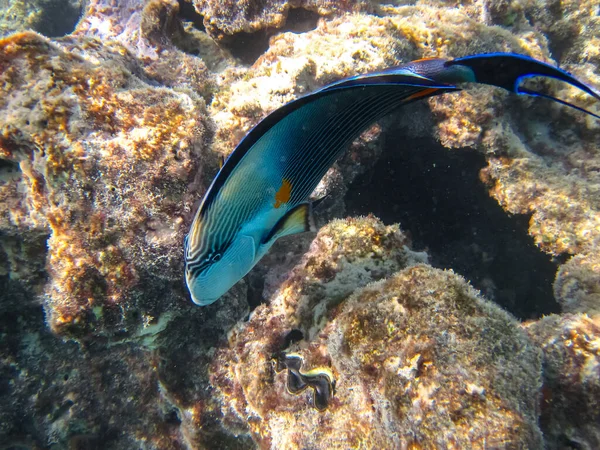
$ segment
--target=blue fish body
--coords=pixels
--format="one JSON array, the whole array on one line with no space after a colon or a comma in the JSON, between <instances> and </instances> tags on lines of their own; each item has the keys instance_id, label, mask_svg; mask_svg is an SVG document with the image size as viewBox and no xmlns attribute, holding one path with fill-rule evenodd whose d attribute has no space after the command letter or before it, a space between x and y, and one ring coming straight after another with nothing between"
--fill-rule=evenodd
<instances>
[{"instance_id":1,"label":"blue fish body","mask_svg":"<svg viewBox=\"0 0 600 450\"><path fill-rule=\"evenodd\" d=\"M561 79L585 90L600 99L593 91L565 72L528 58L526 72L515 70L507 75L506 69L497 79L490 75L495 64L522 63L522 55L495 54L491 56L481 55L454 60L431 59L414 61L403 66L341 80L283 106L269 115L255 126L233 151L211 184L195 216L185 243L185 278L192 300L199 305L208 305L217 300L253 268L279 237L315 229L308 198L327 171L354 138L379 119L404 105L435 95L460 90L452 83L465 82L480 82L499 86L514 92L548 97L593 115L588 111L546 95L518 90L518 83L535 69L542 70L531 61L543 66L543 75Z\"/></svg>"}]
</instances>

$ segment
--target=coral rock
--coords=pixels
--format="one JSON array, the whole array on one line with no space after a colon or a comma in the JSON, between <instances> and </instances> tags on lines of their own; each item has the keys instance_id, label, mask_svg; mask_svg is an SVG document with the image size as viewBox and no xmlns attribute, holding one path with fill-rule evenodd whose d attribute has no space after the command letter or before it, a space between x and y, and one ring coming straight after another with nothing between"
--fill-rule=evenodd
<instances>
[{"instance_id":1,"label":"coral rock","mask_svg":"<svg viewBox=\"0 0 600 450\"><path fill-rule=\"evenodd\" d=\"M593 253L577 255L561 266L557 274L554 286L554 295L561 305L563 313L586 313L593 316L600 316L600 255L596 252Z\"/></svg>"},{"instance_id":2,"label":"coral rock","mask_svg":"<svg viewBox=\"0 0 600 450\"><path fill-rule=\"evenodd\" d=\"M502 445L514 448L541 448L542 440L537 421L541 366L540 354L510 315L482 299L461 277L420 264L405 269L393 276L352 292L351 283L356 287L372 279L381 248L400 251L401 235L385 237L385 228L370 218L335 222L321 230L308 254L282 285L269 306L258 306L248 322L232 330L228 349L219 350L213 366L213 383L223 395L225 420L236 431L247 429L262 448L321 448L354 447L377 448L440 448L451 442L458 447ZM307 368L328 368L337 388L324 413L313 409L311 389L294 396L285 389L289 374L276 372L270 357L283 350L302 355ZM415 264L404 255L395 267Z\"/></svg>"},{"instance_id":3,"label":"coral rock","mask_svg":"<svg viewBox=\"0 0 600 450\"><path fill-rule=\"evenodd\" d=\"M31 29L50 37L62 36L71 32L79 19L84 0L0 0L0 37L4 37L13 32L25 31Z\"/></svg>"},{"instance_id":4,"label":"coral rock","mask_svg":"<svg viewBox=\"0 0 600 450\"><path fill-rule=\"evenodd\" d=\"M140 317L133 298L143 299L141 309L147 312L158 307L159 300L143 293L155 279L161 285L180 278L183 224L193 203L187 193L205 166L204 143L211 133L206 121L203 101L197 94L151 86L132 72L137 63L119 43L102 46L96 41L83 38L55 44L34 33L21 33L0 41L0 61L2 82L0 136L0 157L14 172L0 182L0 228L5 235L39 241L49 234L47 264L50 281L46 287L46 308L50 325L57 332L86 333L93 328L103 329L103 324L115 331L125 326L127 310Z\"/></svg>"},{"instance_id":5,"label":"coral rock","mask_svg":"<svg viewBox=\"0 0 600 450\"><path fill-rule=\"evenodd\" d=\"M241 32L250 33L270 28L280 28L284 26L291 9L299 8L310 11L322 16L362 9L366 9L369 5L368 1L362 0L341 1L329 0L271 0L267 1L247 0L239 1L187 0L193 2L196 9L204 18L204 24L208 32L216 38Z\"/></svg>"},{"instance_id":6,"label":"coral rock","mask_svg":"<svg viewBox=\"0 0 600 450\"><path fill-rule=\"evenodd\" d=\"M550 449L572 448L593 449L600 448L600 430L598 426L600 422L600 316L590 317L584 314L566 314L562 316L552 315L531 323L526 324L524 328L536 344L543 350L544 356L542 413L540 419L540 425L546 438L546 446Z\"/></svg>"}]
</instances>

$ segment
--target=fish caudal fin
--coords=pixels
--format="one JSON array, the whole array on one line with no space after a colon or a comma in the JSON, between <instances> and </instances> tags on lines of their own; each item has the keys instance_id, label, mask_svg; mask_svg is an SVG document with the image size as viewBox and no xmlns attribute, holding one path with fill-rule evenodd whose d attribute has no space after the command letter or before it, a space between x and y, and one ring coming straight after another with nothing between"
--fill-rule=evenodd
<instances>
[{"instance_id":1,"label":"fish caudal fin","mask_svg":"<svg viewBox=\"0 0 600 450\"><path fill-rule=\"evenodd\" d=\"M309 201L298 205L286 213L276 224L264 240L264 243L275 240L281 237L298 233L317 230L314 220L313 213L313 206Z\"/></svg>"},{"instance_id":2,"label":"fish caudal fin","mask_svg":"<svg viewBox=\"0 0 600 450\"><path fill-rule=\"evenodd\" d=\"M565 71L559 68L523 55L508 53L493 53L468 56L447 61L443 64L447 71L438 71L434 77L437 81L452 82L474 82L497 86L515 93L546 98L596 117L600 118L597 114L550 95L529 89L521 86L522 81L527 78L538 77L545 77L559 80L578 88L600 101L600 94Z\"/></svg>"},{"instance_id":3,"label":"fish caudal fin","mask_svg":"<svg viewBox=\"0 0 600 450\"><path fill-rule=\"evenodd\" d=\"M600 116L590 111L563 100L559 99L548 94L543 93L531 90L527 88L521 87L519 92L527 95L549 99L561 104L572 108L590 115L600 120Z\"/></svg>"}]
</instances>

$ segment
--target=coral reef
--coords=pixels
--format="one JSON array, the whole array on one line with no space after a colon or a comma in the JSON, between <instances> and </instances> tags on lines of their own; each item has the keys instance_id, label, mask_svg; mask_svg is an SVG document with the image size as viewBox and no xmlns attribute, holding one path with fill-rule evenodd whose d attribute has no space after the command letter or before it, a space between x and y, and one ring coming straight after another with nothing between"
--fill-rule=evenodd
<instances>
[{"instance_id":1,"label":"coral reef","mask_svg":"<svg viewBox=\"0 0 600 450\"><path fill-rule=\"evenodd\" d=\"M399 231L386 238L394 227L384 227L376 220L367 218L335 222L321 229L310 250L268 305L258 306L247 323L239 324L230 334L229 347L218 352L213 364L213 382L224 397L225 420L235 427L246 427L262 448L335 448L347 446L370 448L438 448L452 442L458 447L478 445L503 445L516 448L541 448L541 434L536 422L541 363L540 354L510 316L478 295L464 280L450 272L441 271L403 257L397 260L397 268L410 266L387 279L357 290L358 286L378 277L374 267L379 259L390 261L381 252L382 248L407 251ZM324 414L312 409L311 403L289 394L289 374L278 373L269 361L273 353L286 350L301 355L308 367L327 367L336 381L336 391ZM301 433L317 421L319 425L318 433Z\"/></svg>"},{"instance_id":2,"label":"coral reef","mask_svg":"<svg viewBox=\"0 0 600 450\"><path fill-rule=\"evenodd\" d=\"M600 420L600 315L593 318L583 314L566 314L562 316L553 315L523 326L533 341L544 351L544 371L542 409L540 419L540 425L546 437L546 447L550 449L573 448L592 449L600 447L600 431L598 427Z\"/></svg>"},{"instance_id":3,"label":"coral reef","mask_svg":"<svg viewBox=\"0 0 600 450\"><path fill-rule=\"evenodd\" d=\"M73 34L53 40L29 31L0 39L0 392L0 443L31 448L133 448L378 447L490 446L516 448L542 448L538 417L549 448L598 446L598 346L600 205L598 186L599 124L562 107L484 87L434 99L398 113L365 132L327 174L316 193L329 196L317 209L320 223L344 214L346 192L358 174L370 171L381 153L391 122L412 138L435 135L450 151L467 147L484 156L487 166L479 176L508 214L530 214L529 232L539 247L554 255L573 255L559 268L553 290L567 316L550 316L520 328L514 319L482 298L459 276L427 266L427 254L410 251L406 234L371 217L332 221L319 234L283 239L248 278L215 305L200 309L190 305L182 280L182 241L196 203L217 169L219 156L226 155L263 116L286 102L336 79L423 57L449 57L488 51L518 51L562 66L598 87L596 1L427 1L394 3L289 1L249 2L194 2L198 15L189 14L190 2L170 0L89 0ZM549 82L544 88L566 100L590 108L587 98ZM271 358L279 352L301 355L304 365L289 364L278 374ZM544 353L542 404L539 412L540 350ZM321 396L336 381L335 396ZM27 2L33 8L59 2Z\"/></svg>"},{"instance_id":4,"label":"coral reef","mask_svg":"<svg viewBox=\"0 0 600 450\"><path fill-rule=\"evenodd\" d=\"M207 72L206 64L201 59L181 51L175 44L185 45L189 38L177 17L179 6L177 0L152 0L145 2L134 0L123 2L115 2L104 0L90 0L87 5L86 13L72 34L75 37L95 38L104 41L117 41L142 62L145 75L161 85L169 87L188 88L196 92L209 101L214 87L213 77ZM208 46L203 42L200 48L204 49ZM214 49L209 50L215 54Z\"/></svg>"},{"instance_id":5,"label":"coral reef","mask_svg":"<svg viewBox=\"0 0 600 450\"><path fill-rule=\"evenodd\" d=\"M3 448L121 448L139 448L143 441L148 449L175 449L179 434L177 410L160 392L156 368L157 360L136 343L125 343L110 347L96 345L83 349L73 342L63 342L39 326L43 322L42 311L34 306L25 307L13 301L11 310L3 309L0 324L0 377L3 394L0 399L0 440ZM15 297L19 297L18 293L12 292ZM3 308L7 306L4 299Z\"/></svg>"},{"instance_id":6,"label":"coral reef","mask_svg":"<svg viewBox=\"0 0 600 450\"><path fill-rule=\"evenodd\" d=\"M491 193L509 214L531 214L529 232L538 246L550 254L594 255L600 228L599 200L596 180L598 128L594 121L556 105L517 99L497 89L479 87L458 95L438 97L429 101L433 113L417 109L416 114L399 114L393 117L408 134L417 137L436 134L446 147L455 148L471 147L486 157L488 166L481 171L481 178L489 187ZM269 48L250 69L228 69L219 76L219 89L209 109L217 124L214 150L227 154L245 133L267 112L302 94L336 78L380 68L418 57L459 55L476 52L516 51L549 61L552 44L534 25L526 23L508 28L490 27L489 7L479 2L461 9L445 8L418 1L417 6L382 7L383 17L355 14L320 22L316 29L303 34L285 33L272 37ZM321 192L331 192L336 204L327 206L336 214L344 211L342 195L361 170L370 170L381 151L377 132L371 134L329 172L322 185ZM566 65L571 71L592 83L599 81L588 65ZM571 90L563 88L555 95L589 108L588 100ZM555 119L549 126L548 110Z\"/></svg>"},{"instance_id":7,"label":"coral reef","mask_svg":"<svg viewBox=\"0 0 600 450\"><path fill-rule=\"evenodd\" d=\"M595 18L597 14L598 2L594 0L586 0L582 1L570 0L558 2L550 0L529 0L518 2L504 0L498 1L484 1L480 2L481 13L491 23L515 30L532 26L546 35L555 58L561 62L598 64L600 55L600 42L599 38L600 26Z\"/></svg>"},{"instance_id":8,"label":"coral reef","mask_svg":"<svg viewBox=\"0 0 600 450\"><path fill-rule=\"evenodd\" d=\"M1 448L36 449L98 449L115 450L128 449L163 450L215 448L253 448L249 439L233 440L232 436L220 430L218 418L219 406L208 381L208 368L212 359L211 349L225 339L225 332L248 312L244 303L229 302L225 307L209 309L188 308L183 315L174 310L155 320L146 319L145 325L136 333L110 341L102 338L90 339L83 345L57 337L45 326L42 308L30 300L31 293L20 289L19 284L0 276L0 392L0 444ZM237 297L244 298L238 290Z\"/></svg>"}]
</instances>

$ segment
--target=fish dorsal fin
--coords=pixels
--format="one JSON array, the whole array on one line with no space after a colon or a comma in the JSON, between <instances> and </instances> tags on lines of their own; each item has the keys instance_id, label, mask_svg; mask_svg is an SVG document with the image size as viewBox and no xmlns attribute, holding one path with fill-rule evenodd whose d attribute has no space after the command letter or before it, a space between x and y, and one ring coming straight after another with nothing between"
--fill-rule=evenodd
<instances>
[{"instance_id":1,"label":"fish dorsal fin","mask_svg":"<svg viewBox=\"0 0 600 450\"><path fill-rule=\"evenodd\" d=\"M316 227L313 216L311 203L307 202L298 205L286 213L276 224L264 240L265 243L272 241L284 236L309 231L316 231Z\"/></svg>"}]
</instances>

